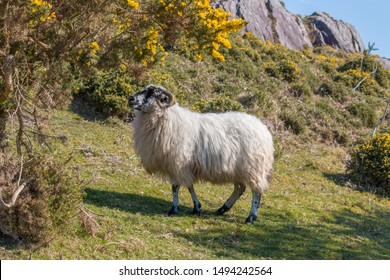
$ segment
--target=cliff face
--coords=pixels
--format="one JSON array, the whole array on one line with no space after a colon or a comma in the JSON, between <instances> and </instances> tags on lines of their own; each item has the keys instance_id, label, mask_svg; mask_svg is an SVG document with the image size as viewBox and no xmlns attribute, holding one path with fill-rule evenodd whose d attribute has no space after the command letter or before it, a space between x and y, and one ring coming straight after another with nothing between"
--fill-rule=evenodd
<instances>
[{"instance_id":1,"label":"cliff face","mask_svg":"<svg viewBox=\"0 0 390 280\"><path fill-rule=\"evenodd\" d=\"M225 0L220 1L215 1L214 6L221 7L225 10L231 13L233 18L241 18L247 21L247 25L243 31L246 32L250 32L259 37L262 40L275 42L274 35L272 28L272 22L267 10L266 1L262 0Z\"/></svg>"},{"instance_id":2,"label":"cliff face","mask_svg":"<svg viewBox=\"0 0 390 280\"><path fill-rule=\"evenodd\" d=\"M362 52L364 49L364 43L359 34L353 26L340 20L336 20L324 13L315 13L311 16L305 18L306 26L303 22L302 18L290 12L284 7L279 0L218 0L213 4L217 7L221 7L232 14L232 17L239 17L249 22L243 32L249 31L265 41L278 42L290 49L302 49L306 47L329 45L337 49L343 50L347 52Z\"/></svg>"},{"instance_id":3,"label":"cliff face","mask_svg":"<svg viewBox=\"0 0 390 280\"><path fill-rule=\"evenodd\" d=\"M312 43L309 38L308 33L305 26L300 17L289 12L284 7L279 0L267 0L266 4L268 12L268 16L273 20L271 20L275 38L274 42L278 42L286 47L292 49L302 49L306 46L308 47L312 47ZM247 0L250 1L254 0Z\"/></svg>"},{"instance_id":4,"label":"cliff face","mask_svg":"<svg viewBox=\"0 0 390 280\"><path fill-rule=\"evenodd\" d=\"M305 45L312 47L307 31L301 19L297 16L291 13L285 9L279 0L228 0L226 1L217 1L213 4L217 7L221 7L232 14L232 17L238 17L243 19L248 22L248 23L243 32L250 32L259 37L261 40L281 43L288 48L295 49L303 49Z\"/></svg>"},{"instance_id":5,"label":"cliff face","mask_svg":"<svg viewBox=\"0 0 390 280\"><path fill-rule=\"evenodd\" d=\"M313 15L307 18L315 32L313 44L320 46L329 45L336 49L340 49L349 52L362 52L364 49L364 43L362 39L359 34L353 26L349 24L342 21L333 19L332 17L325 13L314 13Z\"/></svg>"}]
</instances>

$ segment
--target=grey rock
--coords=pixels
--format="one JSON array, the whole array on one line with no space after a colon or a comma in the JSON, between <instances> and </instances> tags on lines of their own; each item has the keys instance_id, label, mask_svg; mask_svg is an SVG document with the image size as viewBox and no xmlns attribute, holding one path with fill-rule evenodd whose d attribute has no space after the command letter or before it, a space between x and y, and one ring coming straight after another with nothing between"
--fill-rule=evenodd
<instances>
[{"instance_id":1,"label":"grey rock","mask_svg":"<svg viewBox=\"0 0 390 280\"><path fill-rule=\"evenodd\" d=\"M269 15L272 19L274 34L279 42L286 47L292 49L302 49L306 46L308 47L312 47L312 44L305 26L300 17L286 10L279 0L267 0L267 6Z\"/></svg>"},{"instance_id":2,"label":"grey rock","mask_svg":"<svg viewBox=\"0 0 390 280\"><path fill-rule=\"evenodd\" d=\"M382 64L384 68L389 69L390 71L390 59L381 57L380 58L376 58L376 61Z\"/></svg>"},{"instance_id":3,"label":"grey rock","mask_svg":"<svg viewBox=\"0 0 390 280\"><path fill-rule=\"evenodd\" d=\"M285 9L279 0L228 0L226 1L216 1L214 4L215 7L220 7L231 13L233 18L241 18L248 22L247 26L244 28L243 32L251 32L262 40L265 41L278 42L287 47L293 49L302 49L306 46L313 47L305 27L301 19L297 16L291 13Z\"/></svg>"},{"instance_id":4,"label":"grey rock","mask_svg":"<svg viewBox=\"0 0 390 280\"><path fill-rule=\"evenodd\" d=\"M340 20L337 20L325 13L316 13L304 19L306 26L300 17L291 13L281 4L280 0L217 0L212 4L216 7L220 7L231 13L233 18L241 18L248 22L242 32L250 32L264 41L278 42L290 49L303 49L304 47L323 46L329 45L339 50L343 50L347 52L361 52L365 49L363 40L359 34L353 26Z\"/></svg>"},{"instance_id":5,"label":"grey rock","mask_svg":"<svg viewBox=\"0 0 390 280\"><path fill-rule=\"evenodd\" d=\"M268 11L264 0L229 0L225 1L223 0L221 1L215 1L214 6L216 7L220 7L227 11L231 13L232 17L236 18L240 18L244 19L248 23L246 27L241 32L251 32L262 40L267 41L268 40L274 42L274 37L272 29L272 25L271 20L268 16Z\"/></svg>"},{"instance_id":6,"label":"grey rock","mask_svg":"<svg viewBox=\"0 0 390 280\"><path fill-rule=\"evenodd\" d=\"M352 25L344 22L340 20L337 20L325 13L319 13L315 12L312 16L307 17L310 23L314 34L313 37L313 45L318 46L323 46L328 45L338 50L343 50L347 52L361 52L365 49L363 40L360 35Z\"/></svg>"}]
</instances>

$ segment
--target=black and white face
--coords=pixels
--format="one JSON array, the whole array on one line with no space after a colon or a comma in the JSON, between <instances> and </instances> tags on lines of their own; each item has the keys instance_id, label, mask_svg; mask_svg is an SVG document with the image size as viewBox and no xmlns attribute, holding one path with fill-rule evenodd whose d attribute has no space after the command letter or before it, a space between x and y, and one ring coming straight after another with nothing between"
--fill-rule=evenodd
<instances>
[{"instance_id":1,"label":"black and white face","mask_svg":"<svg viewBox=\"0 0 390 280\"><path fill-rule=\"evenodd\" d=\"M129 98L128 103L129 101L129 106L137 110L140 110L144 112L149 113L153 112L157 109L167 106L169 107L172 104L167 104L170 102L170 98L166 95L167 90L163 87L152 85L148 85L139 91Z\"/></svg>"}]
</instances>

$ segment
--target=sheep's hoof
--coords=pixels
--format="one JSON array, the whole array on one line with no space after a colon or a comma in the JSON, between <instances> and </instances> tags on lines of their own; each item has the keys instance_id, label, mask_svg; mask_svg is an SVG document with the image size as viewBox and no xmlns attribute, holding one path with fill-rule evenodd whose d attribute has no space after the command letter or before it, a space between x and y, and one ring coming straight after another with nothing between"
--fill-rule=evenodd
<instances>
[{"instance_id":1,"label":"sheep's hoof","mask_svg":"<svg viewBox=\"0 0 390 280\"><path fill-rule=\"evenodd\" d=\"M222 215L226 212L230 210L231 209L224 204L223 206L219 208L216 212L217 215Z\"/></svg>"},{"instance_id":2,"label":"sheep's hoof","mask_svg":"<svg viewBox=\"0 0 390 280\"><path fill-rule=\"evenodd\" d=\"M246 220L245 222L246 224L251 223L252 225L257 218L257 216L251 214L250 216L249 214L249 216Z\"/></svg>"},{"instance_id":3,"label":"sheep's hoof","mask_svg":"<svg viewBox=\"0 0 390 280\"><path fill-rule=\"evenodd\" d=\"M200 208L194 208L192 212L194 216L200 216L201 212Z\"/></svg>"},{"instance_id":4,"label":"sheep's hoof","mask_svg":"<svg viewBox=\"0 0 390 280\"><path fill-rule=\"evenodd\" d=\"M179 207L175 206L172 206L172 207L168 213L168 216L172 216L180 214L179 213Z\"/></svg>"},{"instance_id":5,"label":"sheep's hoof","mask_svg":"<svg viewBox=\"0 0 390 280\"><path fill-rule=\"evenodd\" d=\"M199 216L200 216L201 212L201 205L200 203L196 204L194 202L194 207L192 213L194 214L192 215Z\"/></svg>"}]
</instances>

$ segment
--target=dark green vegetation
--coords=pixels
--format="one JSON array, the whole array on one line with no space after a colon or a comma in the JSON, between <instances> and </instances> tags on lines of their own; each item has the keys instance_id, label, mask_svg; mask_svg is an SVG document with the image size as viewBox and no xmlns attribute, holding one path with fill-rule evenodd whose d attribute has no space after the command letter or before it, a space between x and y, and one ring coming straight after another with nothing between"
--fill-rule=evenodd
<instances>
[{"instance_id":1,"label":"dark green vegetation","mask_svg":"<svg viewBox=\"0 0 390 280\"><path fill-rule=\"evenodd\" d=\"M77 80L72 87L95 97L93 104L102 114L98 113L78 97L72 100L68 106L54 112L47 129L48 135L67 136L66 144L56 140L50 141L51 150L59 162L66 161L72 154L72 159L68 164L75 177L85 182L85 190L83 223L74 222L69 232L55 233L52 239L45 242L28 245L4 237L0 238L0 259L17 258L57 259L61 258L82 259L349 259L390 259L390 200L384 195L370 193L352 183L346 173L346 160L356 141L370 138L372 127L384 112L389 73L380 67L381 78L370 77L357 90L351 91L360 81L356 76L366 77L358 62L351 65L350 61L357 61L362 56L338 53L328 48L314 50L290 51L280 46L262 43L250 35L233 39L233 48L224 52L225 63L207 59L202 62L195 62L176 53L170 53L163 66L154 66L142 80L133 80L124 74L122 79L118 98L99 98L105 94L93 96L92 87ZM246 192L230 212L221 217L214 214L234 189L229 185L217 186L200 182L196 188L203 207L203 214L199 217L191 216L192 204L189 194L184 188L181 192L182 213L177 217L166 217L171 204L170 185L146 174L133 151L130 127L116 117L111 117L110 104L124 106L122 98L148 83L161 84L175 94L179 104L200 111L222 111L234 109L256 115L268 123L274 136L277 149L275 171L270 190L264 197L258 220L254 225L243 225L250 203L250 193ZM105 73L96 73L96 84L104 85ZM114 90L101 86L98 93L116 94ZM388 122L379 127L379 132L389 132ZM349 80L348 71L355 76ZM71 214L69 220L77 219Z\"/></svg>"}]
</instances>

